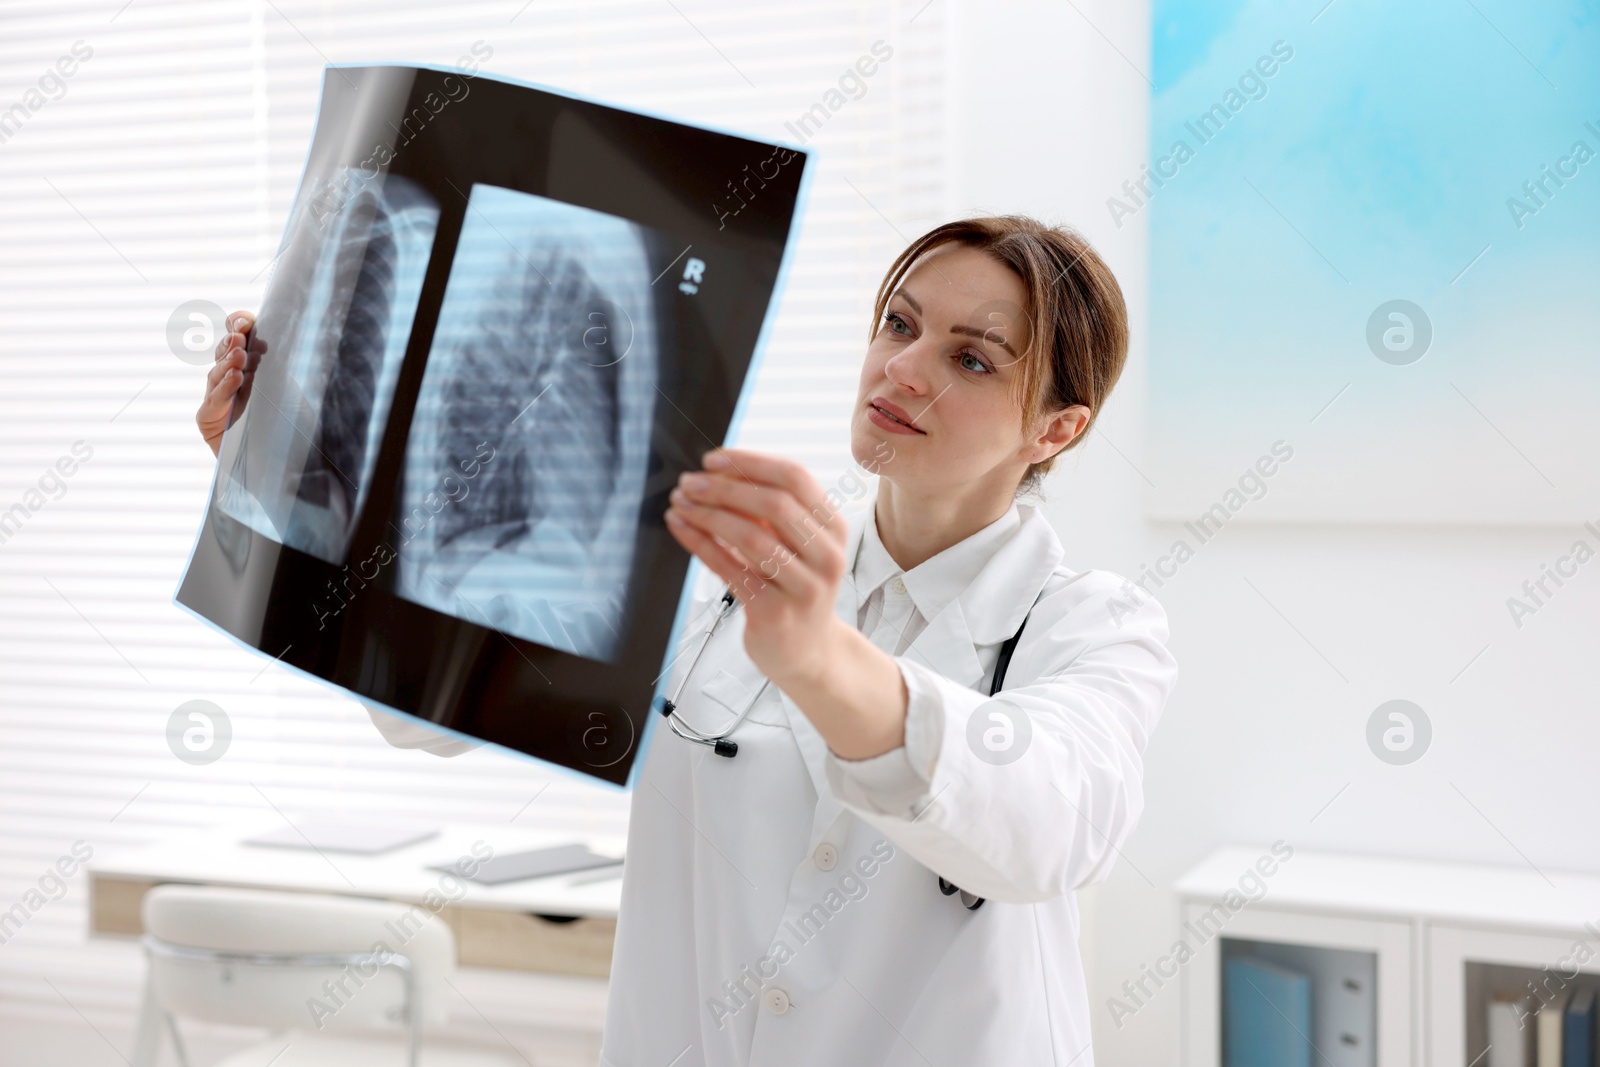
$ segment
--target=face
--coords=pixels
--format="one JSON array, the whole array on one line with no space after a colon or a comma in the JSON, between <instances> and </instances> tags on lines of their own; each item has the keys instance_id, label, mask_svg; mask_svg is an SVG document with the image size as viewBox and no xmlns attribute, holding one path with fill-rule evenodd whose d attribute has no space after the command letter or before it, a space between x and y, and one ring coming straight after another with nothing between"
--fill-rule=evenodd
<instances>
[{"instance_id":1,"label":"face","mask_svg":"<svg viewBox=\"0 0 1600 1067\"><path fill-rule=\"evenodd\" d=\"M1029 466L1064 448L1088 420L1088 409L1078 404L1023 428L1021 404L1011 395L1029 352L1030 326L1023 310L1027 295L1022 281L1010 268L983 252L952 244L926 255L904 278L891 299L865 356L851 431L855 461L905 489L929 492L971 490L986 484L1012 493ZM894 421L893 416L912 423L910 428Z\"/></svg>"}]
</instances>

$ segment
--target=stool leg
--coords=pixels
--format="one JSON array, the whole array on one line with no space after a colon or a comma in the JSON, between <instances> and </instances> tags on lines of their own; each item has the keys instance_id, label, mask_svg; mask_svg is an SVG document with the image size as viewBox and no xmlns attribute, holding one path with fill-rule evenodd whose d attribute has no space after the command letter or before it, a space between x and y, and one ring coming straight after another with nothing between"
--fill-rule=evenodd
<instances>
[{"instance_id":1,"label":"stool leg","mask_svg":"<svg viewBox=\"0 0 1600 1067\"><path fill-rule=\"evenodd\" d=\"M161 1031L164 1024L164 1014L158 1002L152 985L147 977L142 995L134 1044L130 1061L131 1067L156 1067L160 1048Z\"/></svg>"}]
</instances>

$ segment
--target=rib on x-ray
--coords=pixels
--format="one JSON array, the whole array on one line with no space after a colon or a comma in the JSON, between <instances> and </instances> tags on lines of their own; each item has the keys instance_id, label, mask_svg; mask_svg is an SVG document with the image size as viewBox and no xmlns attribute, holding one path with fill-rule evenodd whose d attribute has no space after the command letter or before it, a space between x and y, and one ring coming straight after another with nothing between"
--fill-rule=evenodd
<instances>
[{"instance_id":1,"label":"rib on x-ray","mask_svg":"<svg viewBox=\"0 0 1600 1067\"><path fill-rule=\"evenodd\" d=\"M397 593L414 602L502 632L592 659L612 662L619 641L648 455L657 371L657 341L645 231L625 219L526 193L475 183L470 195L408 439L402 499Z\"/></svg>"},{"instance_id":2,"label":"rib on x-ray","mask_svg":"<svg viewBox=\"0 0 1600 1067\"><path fill-rule=\"evenodd\" d=\"M231 516L279 542L333 563L342 562L370 485L376 457L411 328L439 217L437 202L417 184L392 174L369 180L352 168L341 168L325 193L303 203L281 266L283 284L300 287L299 298L275 303L293 309L284 320L259 322L256 333L270 337L270 347L256 373L246 434L256 439L238 448L219 488L219 506Z\"/></svg>"}]
</instances>

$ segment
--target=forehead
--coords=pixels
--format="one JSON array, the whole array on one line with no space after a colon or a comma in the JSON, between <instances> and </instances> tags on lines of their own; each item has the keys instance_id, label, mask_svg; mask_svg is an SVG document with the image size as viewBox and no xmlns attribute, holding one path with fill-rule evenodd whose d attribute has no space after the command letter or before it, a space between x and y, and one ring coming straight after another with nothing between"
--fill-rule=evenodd
<instances>
[{"instance_id":1,"label":"forehead","mask_svg":"<svg viewBox=\"0 0 1600 1067\"><path fill-rule=\"evenodd\" d=\"M974 306L999 302L1020 308L1026 305L1027 292L1021 278L1007 265L985 252L963 245L945 245L921 257L901 281L901 288L908 290L926 307L932 304L958 315L964 314Z\"/></svg>"}]
</instances>

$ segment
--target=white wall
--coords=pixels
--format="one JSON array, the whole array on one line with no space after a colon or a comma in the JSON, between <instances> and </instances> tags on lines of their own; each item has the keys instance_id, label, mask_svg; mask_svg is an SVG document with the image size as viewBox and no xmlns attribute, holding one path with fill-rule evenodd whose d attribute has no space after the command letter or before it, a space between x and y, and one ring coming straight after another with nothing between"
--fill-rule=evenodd
<instances>
[{"instance_id":1,"label":"white wall","mask_svg":"<svg viewBox=\"0 0 1600 1067\"><path fill-rule=\"evenodd\" d=\"M1085 952L1089 959L1097 1062L1105 1067L1176 1063L1179 989L1171 981L1118 1028L1105 1002L1177 939L1176 900L1169 885L1218 844L1287 842L1296 847L1600 872L1600 814L1594 801L1595 754L1600 751L1600 569L1585 568L1518 630L1504 602L1583 533L1579 528L1317 526L1247 526L1236 519L1157 594L1171 620L1181 679L1147 755L1146 815L1109 882L1086 894ZM1113 227L1104 202L1147 156L1149 4L1086 0L997 4L952 0L951 41L971 58L953 95L948 141L958 172L953 210L1018 210L1076 224L1106 256L1124 286L1135 320L1130 364L1094 440L1055 478L1047 507L1074 564L1132 574L1171 545L1180 527L1143 520L1143 408L1148 370L1145 216ZM1385 765L1365 745L1365 723L1376 705L1395 697L1417 702L1436 731L1428 753L1409 767ZM1354 437L1360 425L1339 425L1337 406L1319 419ZM1308 447L1279 476L1319 461Z\"/></svg>"}]
</instances>

